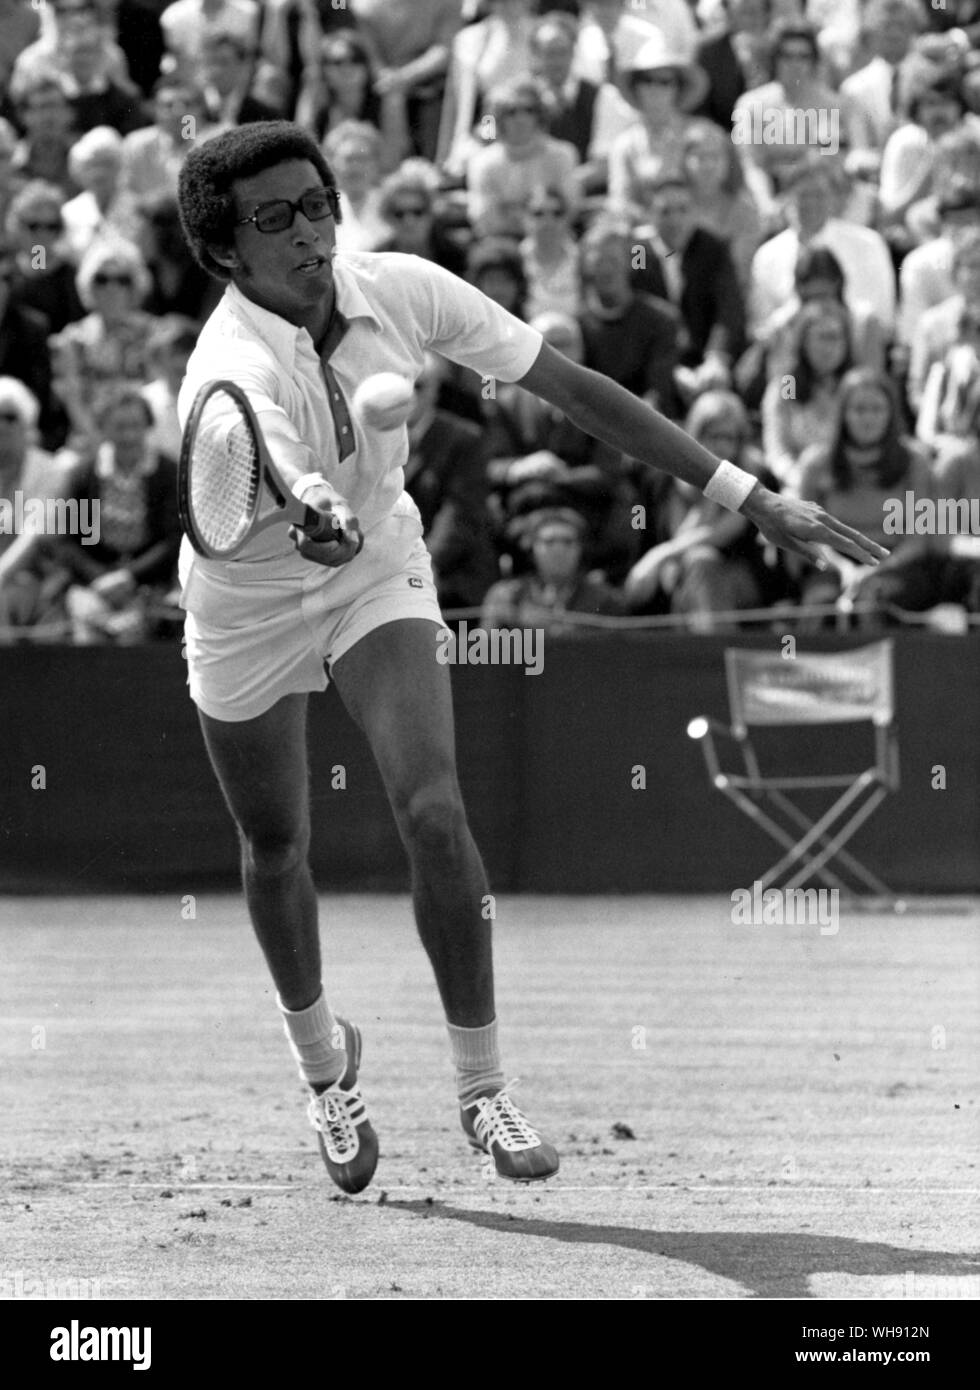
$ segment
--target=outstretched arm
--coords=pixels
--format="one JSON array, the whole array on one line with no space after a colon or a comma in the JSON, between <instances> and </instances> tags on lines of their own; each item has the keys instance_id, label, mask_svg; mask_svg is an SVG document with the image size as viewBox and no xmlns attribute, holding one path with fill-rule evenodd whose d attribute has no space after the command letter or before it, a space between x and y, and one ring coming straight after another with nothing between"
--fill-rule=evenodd
<instances>
[{"instance_id":1,"label":"outstretched arm","mask_svg":"<svg viewBox=\"0 0 980 1390\"><path fill-rule=\"evenodd\" d=\"M719 460L678 427L609 378L573 363L545 343L536 361L518 384L557 406L579 428L625 454L666 471L703 491L718 469ZM793 500L773 493L756 481L737 509L751 521L769 542L823 565L819 545L826 545L861 564L875 564L889 552L825 512L818 504Z\"/></svg>"}]
</instances>

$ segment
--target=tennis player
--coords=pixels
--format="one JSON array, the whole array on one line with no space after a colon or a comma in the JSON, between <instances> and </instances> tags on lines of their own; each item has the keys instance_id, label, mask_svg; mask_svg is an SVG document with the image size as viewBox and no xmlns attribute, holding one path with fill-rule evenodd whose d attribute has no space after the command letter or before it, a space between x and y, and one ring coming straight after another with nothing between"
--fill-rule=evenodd
<instances>
[{"instance_id":1,"label":"tennis player","mask_svg":"<svg viewBox=\"0 0 980 1390\"><path fill-rule=\"evenodd\" d=\"M449 273L421 258L395 253L335 255L338 196L332 172L309 133L288 122L259 122L236 128L193 148L181 168L178 200L186 238L203 268L228 284L190 359L178 404L182 425L202 384L229 378L246 391L278 467L295 494L334 524L336 539L315 542L293 528L271 527L253 538L232 562L205 561L183 542L181 573L190 692L199 709L207 749L241 837L244 887L251 918L275 984L290 1047L311 1093L309 1113L329 1175L345 1192L360 1192L373 1178L379 1149L359 1084L361 1032L334 1011L323 989L317 901L308 861L310 818L305 720L308 694L333 682L373 750L410 863L415 918L446 1012L463 1131L473 1147L490 1154L502 1178L547 1179L559 1169L558 1154L521 1113L505 1086L497 1039L490 924L482 915L488 883L466 819L457 781L449 669L436 658L441 618L417 509L403 488L407 431L369 431L351 415L349 402L362 379L383 370L418 378L428 349L502 382L519 383L564 411L573 422L620 451L666 469L748 516L770 541L813 559L818 542L870 564L888 553L815 506L776 497L739 469L719 461L632 394L547 347L540 334Z\"/></svg>"}]
</instances>

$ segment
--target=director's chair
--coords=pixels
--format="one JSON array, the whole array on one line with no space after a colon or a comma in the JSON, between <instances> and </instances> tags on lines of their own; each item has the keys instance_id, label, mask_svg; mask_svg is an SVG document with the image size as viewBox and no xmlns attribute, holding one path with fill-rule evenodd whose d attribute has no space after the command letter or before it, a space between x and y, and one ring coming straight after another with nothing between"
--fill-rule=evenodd
<instances>
[{"instance_id":1,"label":"director's chair","mask_svg":"<svg viewBox=\"0 0 980 1390\"><path fill-rule=\"evenodd\" d=\"M843 847L899 783L897 736L894 724L893 643L887 640L841 653L797 655L787 659L778 653L728 648L725 657L731 728L703 716L689 722L687 735L701 743L711 783L773 838L786 851L759 881L762 887L795 888L811 876L848 894L855 891L828 866L833 859L862 886L856 891L893 898L887 886ZM873 730L874 762L857 772L830 771L817 775L763 775L752 734L762 727L797 727L813 747L814 733L822 729L825 742L833 749L832 725L869 723ZM828 809L815 821L794 803L793 793L842 789ZM716 746L716 737L732 740L738 746L744 771L723 771Z\"/></svg>"}]
</instances>

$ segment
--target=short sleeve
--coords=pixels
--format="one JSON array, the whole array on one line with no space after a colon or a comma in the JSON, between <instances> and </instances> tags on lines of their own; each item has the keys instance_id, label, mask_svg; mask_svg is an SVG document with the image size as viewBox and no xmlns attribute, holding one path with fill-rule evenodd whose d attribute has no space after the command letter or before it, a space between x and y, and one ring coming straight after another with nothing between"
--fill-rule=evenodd
<instances>
[{"instance_id":1,"label":"short sleeve","mask_svg":"<svg viewBox=\"0 0 980 1390\"><path fill-rule=\"evenodd\" d=\"M543 341L542 335L494 302L473 286L432 263L413 257L397 257L399 274L405 272L405 291L410 298L409 311L416 316L424 337L423 347L434 350L457 364L470 368L482 376L508 383L518 382L531 368L539 355Z\"/></svg>"}]
</instances>

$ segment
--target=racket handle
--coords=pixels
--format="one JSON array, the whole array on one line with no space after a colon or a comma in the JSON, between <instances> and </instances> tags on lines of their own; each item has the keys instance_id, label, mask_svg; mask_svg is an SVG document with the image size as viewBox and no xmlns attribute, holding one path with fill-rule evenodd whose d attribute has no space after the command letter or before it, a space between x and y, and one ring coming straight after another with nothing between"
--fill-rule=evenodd
<instances>
[{"instance_id":1,"label":"racket handle","mask_svg":"<svg viewBox=\"0 0 980 1390\"><path fill-rule=\"evenodd\" d=\"M346 539L345 534L341 528L333 523L330 518L307 506L306 511L306 518L301 527L311 540L319 542L334 541L340 542Z\"/></svg>"}]
</instances>

